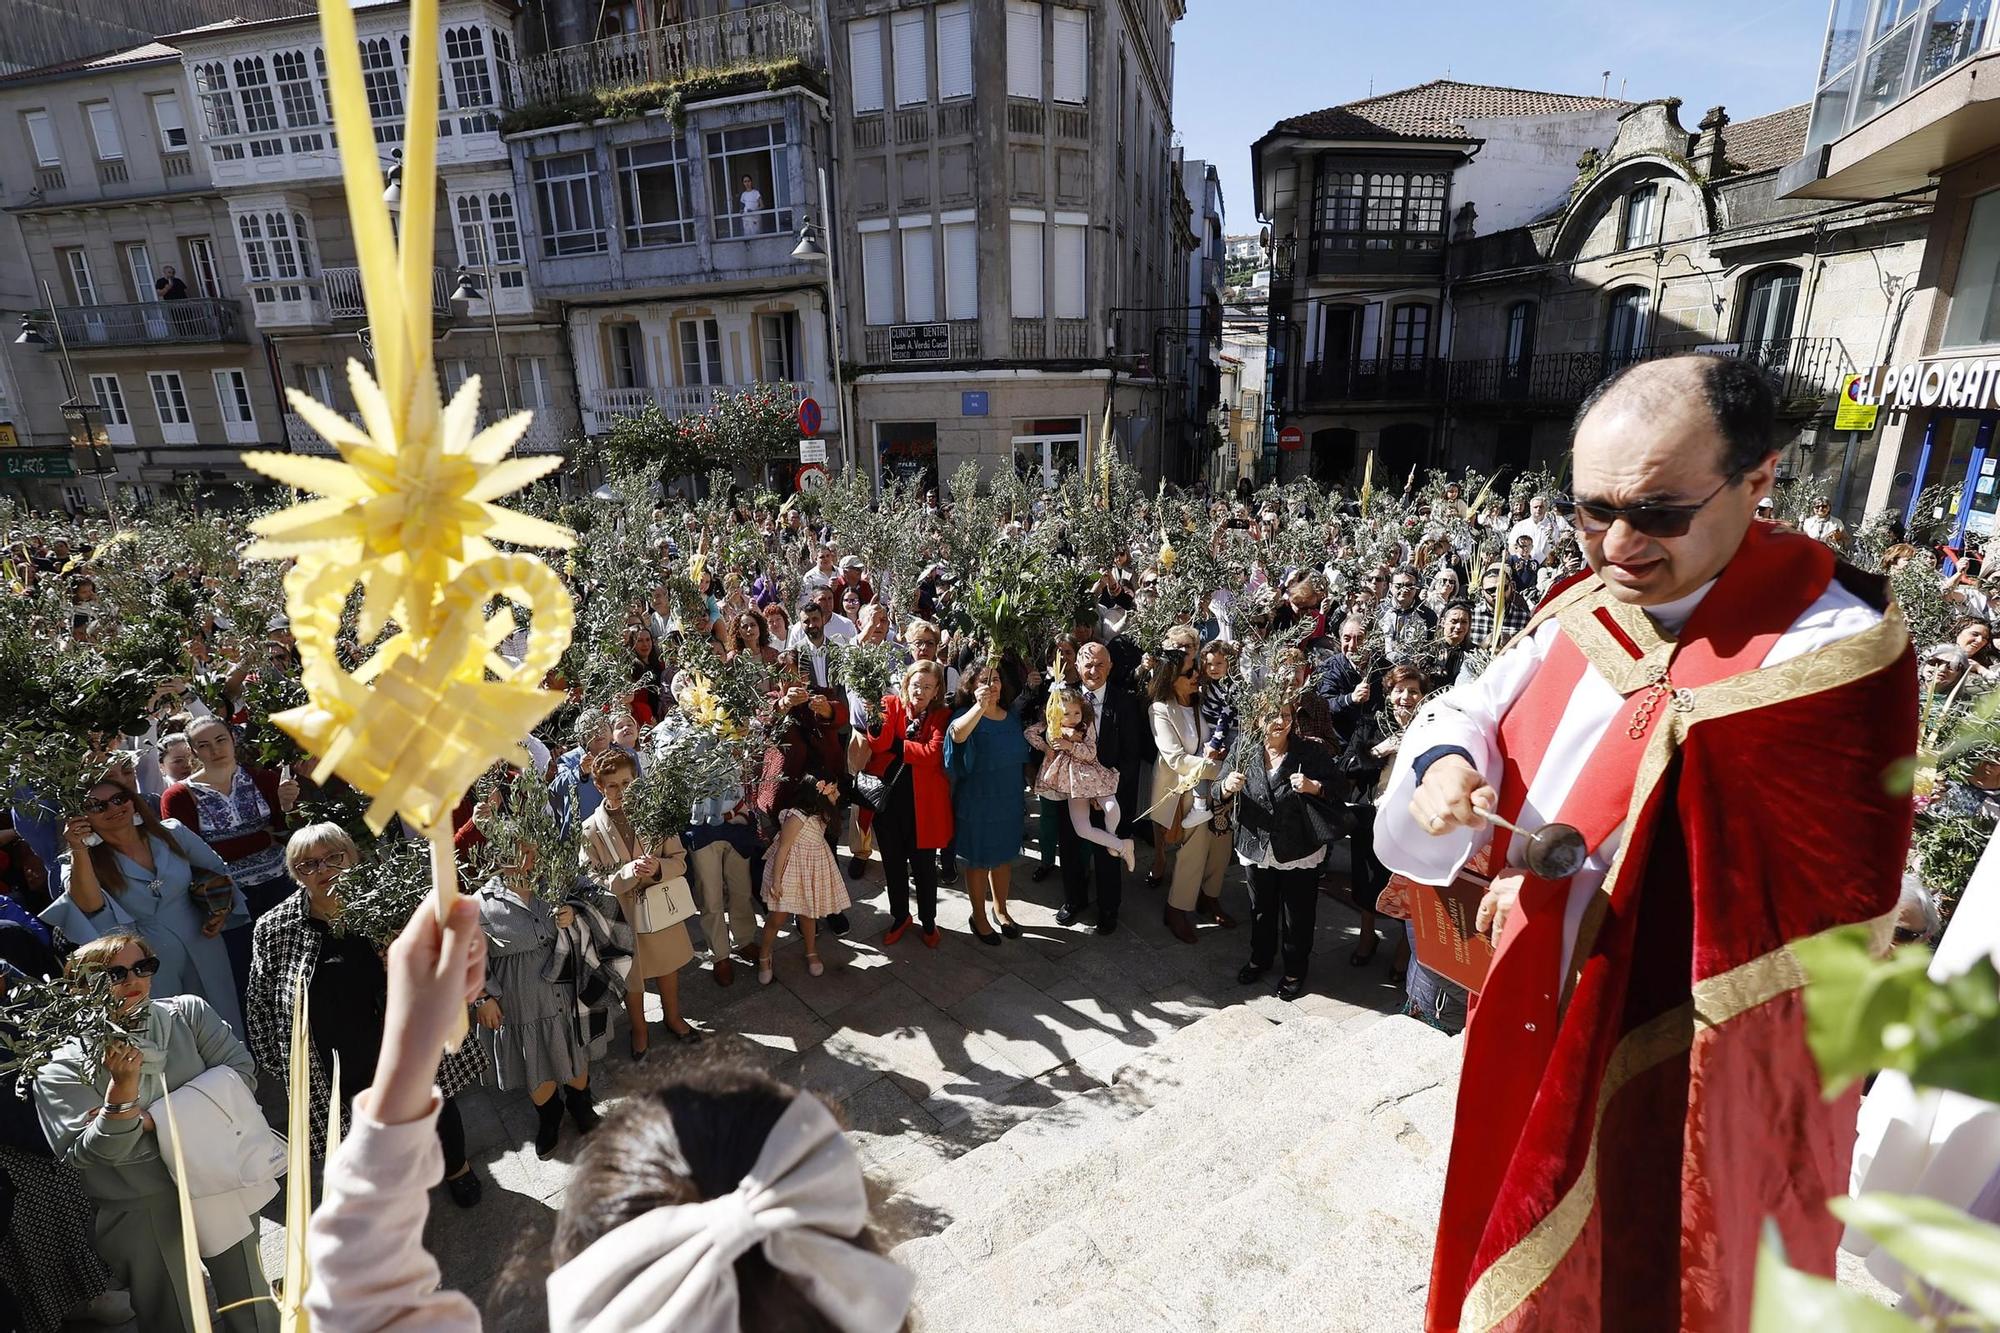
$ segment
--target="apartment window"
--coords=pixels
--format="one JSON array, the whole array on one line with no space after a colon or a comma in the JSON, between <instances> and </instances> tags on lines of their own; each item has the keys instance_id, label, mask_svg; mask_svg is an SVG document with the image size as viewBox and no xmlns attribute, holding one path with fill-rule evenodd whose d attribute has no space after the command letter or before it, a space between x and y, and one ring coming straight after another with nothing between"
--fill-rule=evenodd
<instances>
[{"instance_id":1,"label":"apartment window","mask_svg":"<svg viewBox=\"0 0 2000 1333\"><path fill-rule=\"evenodd\" d=\"M193 424L184 382L179 372L149 372L148 379L159 421L163 428L179 425L186 426Z\"/></svg>"},{"instance_id":2,"label":"apartment window","mask_svg":"<svg viewBox=\"0 0 2000 1333\"><path fill-rule=\"evenodd\" d=\"M728 202L728 211L714 218L718 238L789 232L792 225L787 196L785 128L781 123L732 128L707 135L707 155L712 165L711 198Z\"/></svg>"},{"instance_id":3,"label":"apartment window","mask_svg":"<svg viewBox=\"0 0 2000 1333\"><path fill-rule=\"evenodd\" d=\"M864 323L873 326L895 324L895 241L885 222L871 225L860 233L864 296Z\"/></svg>"},{"instance_id":4,"label":"apartment window","mask_svg":"<svg viewBox=\"0 0 2000 1333\"><path fill-rule=\"evenodd\" d=\"M499 285L503 288L520 288L525 286L524 257L513 195L510 191L490 192L487 197L487 213L492 245L493 263L497 266Z\"/></svg>"},{"instance_id":5,"label":"apartment window","mask_svg":"<svg viewBox=\"0 0 2000 1333\"><path fill-rule=\"evenodd\" d=\"M462 263L475 270L484 270L492 266L482 197L476 194L459 196L454 204L459 230L459 248Z\"/></svg>"},{"instance_id":6,"label":"apartment window","mask_svg":"<svg viewBox=\"0 0 2000 1333\"><path fill-rule=\"evenodd\" d=\"M1323 251L1395 250L1416 251L1432 250L1441 247L1448 180L1444 174L1322 169L1314 182L1313 227L1315 247Z\"/></svg>"},{"instance_id":7,"label":"apartment window","mask_svg":"<svg viewBox=\"0 0 2000 1333\"><path fill-rule=\"evenodd\" d=\"M253 282L267 281L272 277L269 250L264 238L261 220L256 214L244 214L237 218L239 242L244 258L246 276Z\"/></svg>"},{"instance_id":8,"label":"apartment window","mask_svg":"<svg viewBox=\"0 0 2000 1333\"><path fill-rule=\"evenodd\" d=\"M905 322L926 323L934 321L936 317L934 266L935 260L934 238L928 218L899 226L902 260L903 310Z\"/></svg>"},{"instance_id":9,"label":"apartment window","mask_svg":"<svg viewBox=\"0 0 2000 1333\"><path fill-rule=\"evenodd\" d=\"M284 113L286 127L294 129L310 128L321 124L320 110L314 88L314 74L303 50L276 53L273 59L273 69Z\"/></svg>"},{"instance_id":10,"label":"apartment window","mask_svg":"<svg viewBox=\"0 0 2000 1333\"><path fill-rule=\"evenodd\" d=\"M477 25L446 29L444 36L445 53L449 70L449 81L455 105L462 111L473 110L480 114L459 117L460 133L490 132L498 128L498 118L492 109L495 104L493 77L487 59L485 30Z\"/></svg>"},{"instance_id":11,"label":"apartment window","mask_svg":"<svg viewBox=\"0 0 2000 1333\"><path fill-rule=\"evenodd\" d=\"M215 370L213 376L222 418L226 425L255 426L255 415L245 372L239 369Z\"/></svg>"},{"instance_id":12,"label":"apartment window","mask_svg":"<svg viewBox=\"0 0 2000 1333\"><path fill-rule=\"evenodd\" d=\"M537 159L532 164L544 257L559 257L599 253L607 248L595 171L588 154L576 153Z\"/></svg>"},{"instance_id":13,"label":"apartment window","mask_svg":"<svg viewBox=\"0 0 2000 1333\"><path fill-rule=\"evenodd\" d=\"M1653 244L1657 233L1659 194L1657 185L1648 183L1633 190L1626 195L1621 247L1628 250Z\"/></svg>"},{"instance_id":14,"label":"apartment window","mask_svg":"<svg viewBox=\"0 0 2000 1333\"><path fill-rule=\"evenodd\" d=\"M946 318L953 320L969 320L978 318L978 266L976 222L969 217L962 221L947 219L943 225Z\"/></svg>"},{"instance_id":15,"label":"apartment window","mask_svg":"<svg viewBox=\"0 0 2000 1333\"><path fill-rule=\"evenodd\" d=\"M1432 310L1428 305L1399 305L1392 311L1390 355L1393 369L1408 369L1420 364L1429 354Z\"/></svg>"},{"instance_id":16,"label":"apartment window","mask_svg":"<svg viewBox=\"0 0 2000 1333\"><path fill-rule=\"evenodd\" d=\"M124 149L115 113L110 101L87 103L85 110L92 134L98 160L103 161L123 160Z\"/></svg>"},{"instance_id":17,"label":"apartment window","mask_svg":"<svg viewBox=\"0 0 2000 1333\"><path fill-rule=\"evenodd\" d=\"M303 215L275 209L261 214L248 213L237 216L238 233L247 275L252 284L287 284L280 287L264 286L253 292L254 299L265 302L277 300L293 301L303 299L304 292L300 282L313 274L308 231Z\"/></svg>"},{"instance_id":18,"label":"apartment window","mask_svg":"<svg viewBox=\"0 0 2000 1333\"><path fill-rule=\"evenodd\" d=\"M1043 96L1042 7L1040 0L1007 0L1006 22L1007 92L1010 97L1041 100Z\"/></svg>"},{"instance_id":19,"label":"apartment window","mask_svg":"<svg viewBox=\"0 0 2000 1333\"><path fill-rule=\"evenodd\" d=\"M261 56L234 60L233 74L246 132L253 134L270 133L279 130L280 123L266 65Z\"/></svg>"},{"instance_id":20,"label":"apartment window","mask_svg":"<svg viewBox=\"0 0 2000 1333\"><path fill-rule=\"evenodd\" d=\"M195 71L195 87L203 107L208 138L226 138L239 135L241 128L234 95L230 87L227 68L221 61L198 64Z\"/></svg>"},{"instance_id":21,"label":"apartment window","mask_svg":"<svg viewBox=\"0 0 2000 1333\"><path fill-rule=\"evenodd\" d=\"M84 306L98 305L98 298L87 254L81 249L69 249L58 252L63 258L65 274L73 304Z\"/></svg>"},{"instance_id":22,"label":"apartment window","mask_svg":"<svg viewBox=\"0 0 2000 1333\"><path fill-rule=\"evenodd\" d=\"M153 94L150 99L153 117L160 135L160 144L163 150L185 149L188 145L188 137L181 102L176 92Z\"/></svg>"},{"instance_id":23,"label":"apartment window","mask_svg":"<svg viewBox=\"0 0 2000 1333\"><path fill-rule=\"evenodd\" d=\"M130 427L130 417L122 392L122 388L116 375L94 375L89 378L92 398L103 408L107 427Z\"/></svg>"},{"instance_id":24,"label":"apartment window","mask_svg":"<svg viewBox=\"0 0 2000 1333\"><path fill-rule=\"evenodd\" d=\"M684 139L677 138L618 149L617 157L624 243L630 249L693 243L695 222Z\"/></svg>"},{"instance_id":25,"label":"apartment window","mask_svg":"<svg viewBox=\"0 0 2000 1333\"><path fill-rule=\"evenodd\" d=\"M1526 372L1534 353L1535 327L1537 310L1534 302L1520 300L1508 307L1504 364L1509 373L1518 375Z\"/></svg>"},{"instance_id":26,"label":"apartment window","mask_svg":"<svg viewBox=\"0 0 2000 1333\"><path fill-rule=\"evenodd\" d=\"M1068 219L1059 214L1050 234L1053 315L1060 319L1080 319L1086 316L1087 215L1077 215Z\"/></svg>"},{"instance_id":27,"label":"apartment window","mask_svg":"<svg viewBox=\"0 0 2000 1333\"><path fill-rule=\"evenodd\" d=\"M971 39L972 23L970 5L960 0L956 3L939 5L935 10L938 81L938 97L943 100L973 96L974 92Z\"/></svg>"},{"instance_id":28,"label":"apartment window","mask_svg":"<svg viewBox=\"0 0 2000 1333\"><path fill-rule=\"evenodd\" d=\"M848 26L848 37L853 109L858 115L884 110L885 102L880 19L851 21Z\"/></svg>"},{"instance_id":29,"label":"apartment window","mask_svg":"<svg viewBox=\"0 0 2000 1333\"><path fill-rule=\"evenodd\" d=\"M723 383L721 343L718 320L710 319L691 319L679 322L680 366L681 383L685 385L718 385Z\"/></svg>"},{"instance_id":30,"label":"apartment window","mask_svg":"<svg viewBox=\"0 0 2000 1333\"><path fill-rule=\"evenodd\" d=\"M1791 337L1800 283L1800 271L1790 268L1777 268L1753 274L1746 285L1743 317L1739 336L1744 344L1765 345L1784 342Z\"/></svg>"},{"instance_id":31,"label":"apartment window","mask_svg":"<svg viewBox=\"0 0 2000 1333\"><path fill-rule=\"evenodd\" d=\"M1629 287L1612 294L1608 303L1604 339L1604 355L1609 366L1621 366L1634 360L1643 346L1649 308L1649 293L1643 288Z\"/></svg>"},{"instance_id":32,"label":"apartment window","mask_svg":"<svg viewBox=\"0 0 2000 1333\"><path fill-rule=\"evenodd\" d=\"M322 404L331 407L335 404L333 367L323 363L310 363L299 366L299 389Z\"/></svg>"},{"instance_id":33,"label":"apartment window","mask_svg":"<svg viewBox=\"0 0 2000 1333\"><path fill-rule=\"evenodd\" d=\"M757 322L762 380L769 382L792 382L800 379L797 351L797 315L791 312L758 315Z\"/></svg>"},{"instance_id":34,"label":"apartment window","mask_svg":"<svg viewBox=\"0 0 2000 1333\"><path fill-rule=\"evenodd\" d=\"M127 243L124 248L128 271L131 281L134 302L143 302L155 299L155 276L148 248L144 243Z\"/></svg>"},{"instance_id":35,"label":"apartment window","mask_svg":"<svg viewBox=\"0 0 2000 1333\"><path fill-rule=\"evenodd\" d=\"M401 84L394 50L387 38L370 38L359 43L364 86L371 116L375 123L375 138L378 143L394 142L402 138L401 122L404 112Z\"/></svg>"},{"instance_id":36,"label":"apartment window","mask_svg":"<svg viewBox=\"0 0 2000 1333\"><path fill-rule=\"evenodd\" d=\"M1082 104L1087 101L1088 86L1089 18L1085 11L1057 7L1053 12L1053 97L1056 102Z\"/></svg>"},{"instance_id":37,"label":"apartment window","mask_svg":"<svg viewBox=\"0 0 2000 1333\"><path fill-rule=\"evenodd\" d=\"M892 21L896 103L900 107L926 103L929 98L928 46L924 10L897 12Z\"/></svg>"},{"instance_id":38,"label":"apartment window","mask_svg":"<svg viewBox=\"0 0 2000 1333\"><path fill-rule=\"evenodd\" d=\"M183 243L188 269L192 276L199 296L209 299L221 299L223 294L211 238L205 236L185 237Z\"/></svg>"},{"instance_id":39,"label":"apartment window","mask_svg":"<svg viewBox=\"0 0 2000 1333\"><path fill-rule=\"evenodd\" d=\"M1011 313L1014 318L1041 318L1044 314L1044 224L1038 214L1030 220L1023 216L1029 210L1017 210L1010 226Z\"/></svg>"},{"instance_id":40,"label":"apartment window","mask_svg":"<svg viewBox=\"0 0 2000 1333\"><path fill-rule=\"evenodd\" d=\"M441 389L444 399L449 402L456 397L470 377L470 369L467 361L461 357L439 362L438 369Z\"/></svg>"},{"instance_id":41,"label":"apartment window","mask_svg":"<svg viewBox=\"0 0 2000 1333\"><path fill-rule=\"evenodd\" d=\"M606 331L610 355L609 364L613 388L626 389L646 387L647 382L642 334L637 324L626 322L607 324Z\"/></svg>"},{"instance_id":42,"label":"apartment window","mask_svg":"<svg viewBox=\"0 0 2000 1333\"><path fill-rule=\"evenodd\" d=\"M45 110L35 110L24 113L23 120L38 167L60 167L62 160L58 143L51 118Z\"/></svg>"},{"instance_id":43,"label":"apartment window","mask_svg":"<svg viewBox=\"0 0 2000 1333\"><path fill-rule=\"evenodd\" d=\"M542 357L519 357L514 360L518 402L522 409L544 411L552 405L552 399L546 359Z\"/></svg>"}]
</instances>

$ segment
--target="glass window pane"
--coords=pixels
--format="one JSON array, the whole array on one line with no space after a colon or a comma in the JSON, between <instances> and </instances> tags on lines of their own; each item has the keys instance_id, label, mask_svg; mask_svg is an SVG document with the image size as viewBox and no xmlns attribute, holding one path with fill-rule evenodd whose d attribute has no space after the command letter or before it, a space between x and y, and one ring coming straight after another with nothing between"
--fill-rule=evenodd
<instances>
[{"instance_id":1,"label":"glass window pane","mask_svg":"<svg viewBox=\"0 0 2000 1333\"><path fill-rule=\"evenodd\" d=\"M1920 43L1913 86L1921 86L1966 58L1980 47L1985 33L1989 0L1940 0L1919 27Z\"/></svg>"},{"instance_id":2,"label":"glass window pane","mask_svg":"<svg viewBox=\"0 0 2000 1333\"><path fill-rule=\"evenodd\" d=\"M1990 192L1975 199L1965 233L1965 241L1953 287L1943 343L1946 347L1984 344L2000 338L2000 302L1995 299L2000 290L2000 192Z\"/></svg>"},{"instance_id":3,"label":"glass window pane","mask_svg":"<svg viewBox=\"0 0 2000 1333\"><path fill-rule=\"evenodd\" d=\"M1838 0L1830 19L1819 78L1823 84L1830 74L1846 69L1854 63L1860 51L1863 27L1869 6L1869 0Z\"/></svg>"},{"instance_id":4,"label":"glass window pane","mask_svg":"<svg viewBox=\"0 0 2000 1333\"><path fill-rule=\"evenodd\" d=\"M1876 46L1867 59L1853 120L1856 125L1869 119L1901 98L1907 92L1908 61L1915 25L1906 25Z\"/></svg>"}]
</instances>

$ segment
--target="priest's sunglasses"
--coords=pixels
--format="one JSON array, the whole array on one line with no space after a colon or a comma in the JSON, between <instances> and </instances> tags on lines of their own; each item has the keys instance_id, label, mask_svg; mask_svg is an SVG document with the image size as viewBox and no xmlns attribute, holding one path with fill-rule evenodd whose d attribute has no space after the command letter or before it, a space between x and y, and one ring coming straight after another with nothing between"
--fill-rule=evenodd
<instances>
[{"instance_id":1,"label":"priest's sunglasses","mask_svg":"<svg viewBox=\"0 0 2000 1333\"><path fill-rule=\"evenodd\" d=\"M1687 504L1646 503L1627 507L1612 506L1564 495L1555 496L1553 503L1557 511L1584 533L1596 534L1608 531L1613 523L1621 519L1637 532L1656 539L1686 536L1696 515L1719 494L1742 476L1742 469L1731 473L1701 501Z\"/></svg>"}]
</instances>

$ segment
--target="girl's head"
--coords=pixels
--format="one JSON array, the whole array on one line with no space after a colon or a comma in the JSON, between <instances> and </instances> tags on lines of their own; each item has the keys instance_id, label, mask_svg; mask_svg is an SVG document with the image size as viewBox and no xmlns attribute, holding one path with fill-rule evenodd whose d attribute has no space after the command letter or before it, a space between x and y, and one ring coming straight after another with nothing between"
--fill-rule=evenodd
<instances>
[{"instance_id":1,"label":"girl's head","mask_svg":"<svg viewBox=\"0 0 2000 1333\"><path fill-rule=\"evenodd\" d=\"M163 774L169 782L185 781L195 770L195 760L190 742L186 734L177 732L166 735L160 740L158 750L158 762Z\"/></svg>"},{"instance_id":2,"label":"girl's head","mask_svg":"<svg viewBox=\"0 0 2000 1333\"><path fill-rule=\"evenodd\" d=\"M292 834L285 847L285 866L290 877L316 897L326 897L341 872L354 866L358 860L358 850L350 835L338 825L329 822L307 826Z\"/></svg>"},{"instance_id":3,"label":"girl's head","mask_svg":"<svg viewBox=\"0 0 2000 1333\"><path fill-rule=\"evenodd\" d=\"M764 622L771 642L776 643L788 639L790 629L789 614L782 602L773 602L763 613Z\"/></svg>"},{"instance_id":4,"label":"girl's head","mask_svg":"<svg viewBox=\"0 0 2000 1333\"><path fill-rule=\"evenodd\" d=\"M903 670L899 683L901 695L911 715L919 716L942 702L945 680L945 674L942 665L935 661L914 661Z\"/></svg>"},{"instance_id":5,"label":"girl's head","mask_svg":"<svg viewBox=\"0 0 2000 1333\"><path fill-rule=\"evenodd\" d=\"M843 590L841 597L841 612L851 621L857 621L862 603L858 587L848 587Z\"/></svg>"},{"instance_id":6,"label":"girl's head","mask_svg":"<svg viewBox=\"0 0 2000 1333\"><path fill-rule=\"evenodd\" d=\"M650 662L655 653L655 640L649 629L639 625L634 625L627 628L624 636L626 645L635 658Z\"/></svg>"},{"instance_id":7,"label":"girl's head","mask_svg":"<svg viewBox=\"0 0 2000 1333\"><path fill-rule=\"evenodd\" d=\"M187 734L199 770L203 771L228 769L235 764L234 742L229 726L220 718L208 717L193 723Z\"/></svg>"},{"instance_id":8,"label":"girl's head","mask_svg":"<svg viewBox=\"0 0 2000 1333\"><path fill-rule=\"evenodd\" d=\"M1065 728L1080 729L1090 726L1095 720L1094 709L1088 696L1080 689L1064 685L1052 690L1050 701L1050 721Z\"/></svg>"},{"instance_id":9,"label":"girl's head","mask_svg":"<svg viewBox=\"0 0 2000 1333\"><path fill-rule=\"evenodd\" d=\"M636 760L622 749L608 750L597 762L594 771L594 780L605 805L613 811L622 811L626 794L638 776Z\"/></svg>"},{"instance_id":10,"label":"girl's head","mask_svg":"<svg viewBox=\"0 0 2000 1333\"><path fill-rule=\"evenodd\" d=\"M1990 623L1983 618L1969 617L1959 621L1953 628L1953 642L1971 658L1977 659L1992 645L1993 635Z\"/></svg>"},{"instance_id":11,"label":"girl's head","mask_svg":"<svg viewBox=\"0 0 2000 1333\"><path fill-rule=\"evenodd\" d=\"M1383 691L1399 721L1407 723L1428 691L1428 680L1419 668L1406 663L1393 666L1383 677Z\"/></svg>"},{"instance_id":12,"label":"girl's head","mask_svg":"<svg viewBox=\"0 0 2000 1333\"><path fill-rule=\"evenodd\" d=\"M738 642L745 650L760 651L769 645L771 632L763 616L753 609L747 609L738 613L735 619L735 629Z\"/></svg>"},{"instance_id":13,"label":"girl's head","mask_svg":"<svg viewBox=\"0 0 2000 1333\"><path fill-rule=\"evenodd\" d=\"M122 1014L132 1014L150 999L153 977L159 969L159 961L151 946L136 931L114 930L78 947L64 964L65 978L80 980L93 974L105 974Z\"/></svg>"},{"instance_id":14,"label":"girl's head","mask_svg":"<svg viewBox=\"0 0 2000 1333\"><path fill-rule=\"evenodd\" d=\"M629 711L621 710L610 715L610 742L613 747L621 746L630 749L636 749L640 739L640 727L636 716Z\"/></svg>"},{"instance_id":15,"label":"girl's head","mask_svg":"<svg viewBox=\"0 0 2000 1333\"><path fill-rule=\"evenodd\" d=\"M1211 642L1202 649L1200 659L1203 680L1222 681L1228 677L1235 664L1236 646L1227 640L1218 639Z\"/></svg>"}]
</instances>

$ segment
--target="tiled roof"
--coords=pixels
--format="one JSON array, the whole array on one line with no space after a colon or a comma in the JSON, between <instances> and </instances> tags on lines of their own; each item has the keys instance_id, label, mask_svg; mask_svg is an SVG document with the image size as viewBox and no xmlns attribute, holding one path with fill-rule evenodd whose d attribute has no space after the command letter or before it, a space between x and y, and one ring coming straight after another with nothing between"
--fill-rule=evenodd
<instances>
[{"instance_id":1,"label":"tiled roof","mask_svg":"<svg viewBox=\"0 0 2000 1333\"><path fill-rule=\"evenodd\" d=\"M1736 172L1749 173L1773 169L1797 159L1804 151L1811 106L1808 102L1773 113L1726 126L1723 131L1725 157Z\"/></svg>"},{"instance_id":2,"label":"tiled roof","mask_svg":"<svg viewBox=\"0 0 2000 1333\"><path fill-rule=\"evenodd\" d=\"M106 69L164 59L177 59L180 53L177 49L159 42L150 43L38 67L0 77L0 82L22 82L97 69Z\"/></svg>"},{"instance_id":3,"label":"tiled roof","mask_svg":"<svg viewBox=\"0 0 2000 1333\"><path fill-rule=\"evenodd\" d=\"M1271 133L1347 139L1465 139L1463 120L1510 116L1534 116L1623 107L1628 104L1615 98L1553 93L1435 79L1428 83L1279 121Z\"/></svg>"}]
</instances>

